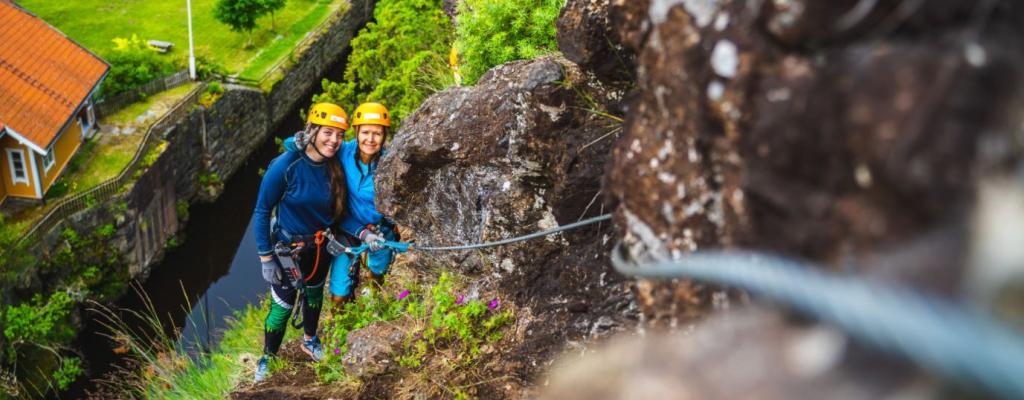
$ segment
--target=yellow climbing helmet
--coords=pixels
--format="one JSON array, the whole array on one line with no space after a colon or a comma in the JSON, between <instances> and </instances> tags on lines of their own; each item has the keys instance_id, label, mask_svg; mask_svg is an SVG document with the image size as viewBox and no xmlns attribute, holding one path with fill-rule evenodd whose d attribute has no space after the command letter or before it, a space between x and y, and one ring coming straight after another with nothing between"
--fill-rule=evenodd
<instances>
[{"instance_id":1,"label":"yellow climbing helmet","mask_svg":"<svg viewBox=\"0 0 1024 400\"><path fill-rule=\"evenodd\" d=\"M307 117L307 123L311 123L323 126L330 126L338 128L342 130L347 130L349 126L347 114L342 107L331 103L318 103L313 105Z\"/></svg>"},{"instance_id":2,"label":"yellow climbing helmet","mask_svg":"<svg viewBox=\"0 0 1024 400\"><path fill-rule=\"evenodd\" d=\"M361 103L354 111L353 125L356 126L371 124L381 125L386 127L390 127L390 115L388 109L380 103L373 102Z\"/></svg>"}]
</instances>

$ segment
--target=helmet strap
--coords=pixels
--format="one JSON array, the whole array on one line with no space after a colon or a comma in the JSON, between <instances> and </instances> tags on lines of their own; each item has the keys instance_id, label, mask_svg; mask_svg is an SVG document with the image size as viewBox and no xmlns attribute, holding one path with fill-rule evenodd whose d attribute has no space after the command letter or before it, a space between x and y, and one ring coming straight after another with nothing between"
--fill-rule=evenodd
<instances>
[{"instance_id":1,"label":"helmet strap","mask_svg":"<svg viewBox=\"0 0 1024 400\"><path fill-rule=\"evenodd\" d=\"M319 135L320 130L320 126L314 124L310 124L312 125L311 129L316 129L315 133L311 136L306 146L312 145L315 152L319 155L324 158L324 161L326 161L330 158L321 152L316 144L316 140Z\"/></svg>"}]
</instances>

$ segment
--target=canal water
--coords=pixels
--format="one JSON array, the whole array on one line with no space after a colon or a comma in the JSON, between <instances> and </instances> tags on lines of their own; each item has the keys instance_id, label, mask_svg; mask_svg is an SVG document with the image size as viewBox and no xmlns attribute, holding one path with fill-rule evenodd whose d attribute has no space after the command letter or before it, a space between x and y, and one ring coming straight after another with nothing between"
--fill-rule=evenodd
<instances>
[{"instance_id":1,"label":"canal water","mask_svg":"<svg viewBox=\"0 0 1024 400\"><path fill-rule=\"evenodd\" d=\"M300 109L308 106L313 91L307 93L274 131L274 135L249 156L244 165L227 181L220 197L215 202L192 204L181 244L167 251L163 260L152 268L152 273L142 285L142 290L168 332L175 330L179 332L178 345L194 356L206 346L215 346L226 326L225 318L266 296L268 287L262 279L253 230L250 221L261 179L260 173L280 151L273 137L284 138L301 129L305 123L300 118ZM75 346L82 354L88 373L63 394L63 398L81 398L98 387L95 379L102 379L118 367L125 367L127 360L111 351L113 347L97 317L89 315ZM144 311L147 307L145 298L130 290L115 306L124 310ZM333 81L342 80L347 52L328 70L324 77ZM315 84L312 90L321 91L320 84Z\"/></svg>"}]
</instances>

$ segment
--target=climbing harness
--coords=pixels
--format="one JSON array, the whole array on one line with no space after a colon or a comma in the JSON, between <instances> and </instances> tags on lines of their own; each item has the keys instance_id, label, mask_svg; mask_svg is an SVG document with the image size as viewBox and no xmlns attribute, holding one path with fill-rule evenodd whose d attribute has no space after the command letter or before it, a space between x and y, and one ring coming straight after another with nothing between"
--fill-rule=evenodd
<instances>
[{"instance_id":1,"label":"climbing harness","mask_svg":"<svg viewBox=\"0 0 1024 400\"><path fill-rule=\"evenodd\" d=\"M820 320L834 324L852 336L885 351L901 355L923 366L952 378L982 385L1001 397L1019 399L1024 397L1024 341L1010 330L982 316L968 312L948 302L896 287L849 277L833 276L820 272L826 268L814 267L781 257L758 253L734 251L711 251L691 253L680 259L654 261L637 265L625 262L618 244L612 254L611 263L618 272L626 275L654 278L687 278L737 287L788 305Z\"/></svg>"},{"instance_id":2,"label":"climbing harness","mask_svg":"<svg viewBox=\"0 0 1024 400\"><path fill-rule=\"evenodd\" d=\"M316 275L320 262L321 253L327 243L327 251L330 252L330 243L333 239L329 229L322 231L317 231L314 235L306 236L288 236L292 239L290 245L283 241L276 243L274 251L280 262L283 274L289 282L296 290L296 297L291 318L293 328L299 328L302 324L302 310L305 306L305 284ZM316 249L313 269L309 275L304 277L298 265L300 257L299 253L306 247L310 237Z\"/></svg>"}]
</instances>

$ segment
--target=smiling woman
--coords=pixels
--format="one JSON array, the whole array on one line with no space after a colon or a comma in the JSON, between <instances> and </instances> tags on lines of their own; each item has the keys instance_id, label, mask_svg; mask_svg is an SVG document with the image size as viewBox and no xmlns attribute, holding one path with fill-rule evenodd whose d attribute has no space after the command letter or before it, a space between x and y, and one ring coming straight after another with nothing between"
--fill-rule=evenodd
<instances>
[{"instance_id":1,"label":"smiling woman","mask_svg":"<svg viewBox=\"0 0 1024 400\"><path fill-rule=\"evenodd\" d=\"M131 37L132 33L144 40L158 40L176 44L167 55L183 66L188 52L187 21L185 1L170 1L88 0L57 2L46 0L22 0L18 4L54 26L79 43L105 58L113 47L111 40L117 37ZM291 0L273 16L277 29L272 28L270 15L258 19L256 28L252 32L253 49L243 48L247 40L247 33L238 33L214 19L215 0L192 0L193 30L197 55L223 66L230 74L245 71L245 76L258 78L267 72L279 60L287 56L299 41L333 14L344 12L348 2L341 0Z\"/></svg>"}]
</instances>

